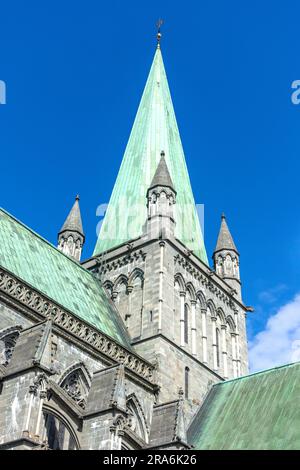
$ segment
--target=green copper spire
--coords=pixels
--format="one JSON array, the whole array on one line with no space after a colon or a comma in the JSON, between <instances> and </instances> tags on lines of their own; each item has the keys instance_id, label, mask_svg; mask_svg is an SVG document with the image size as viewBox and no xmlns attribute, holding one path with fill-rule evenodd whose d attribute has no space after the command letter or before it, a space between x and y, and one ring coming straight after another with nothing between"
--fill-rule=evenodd
<instances>
[{"instance_id":1,"label":"green copper spire","mask_svg":"<svg viewBox=\"0 0 300 470\"><path fill-rule=\"evenodd\" d=\"M176 224L175 235L187 248L191 250L203 261L208 264L205 247L191 187L183 150L160 48L158 43L154 58L121 165L106 213L101 228L99 236L94 252L94 256L132 239L142 236L142 230L147 217L146 194L161 158L161 151L165 153L165 158L177 196L175 207L175 218Z\"/></svg>"}]
</instances>

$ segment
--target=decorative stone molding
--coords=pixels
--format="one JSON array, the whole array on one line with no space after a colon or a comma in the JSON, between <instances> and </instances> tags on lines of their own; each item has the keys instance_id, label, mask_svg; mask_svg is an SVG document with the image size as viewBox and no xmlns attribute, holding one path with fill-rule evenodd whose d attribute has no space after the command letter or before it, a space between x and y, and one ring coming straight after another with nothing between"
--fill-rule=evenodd
<instances>
[{"instance_id":1,"label":"decorative stone molding","mask_svg":"<svg viewBox=\"0 0 300 470\"><path fill-rule=\"evenodd\" d=\"M77 317L57 304L52 301L2 269L0 269L0 291L27 307L43 318L51 320L56 325L70 333L77 338L93 347L93 348L117 362L123 364L143 378L153 383L154 379L154 366L149 363L125 348L106 335Z\"/></svg>"},{"instance_id":2,"label":"decorative stone molding","mask_svg":"<svg viewBox=\"0 0 300 470\"><path fill-rule=\"evenodd\" d=\"M45 398L45 394L47 393L48 379L48 378L45 373L44 374L43 372L36 375L29 387L29 392L35 396L37 396L38 392L39 390L41 398Z\"/></svg>"},{"instance_id":3,"label":"decorative stone molding","mask_svg":"<svg viewBox=\"0 0 300 470\"><path fill-rule=\"evenodd\" d=\"M115 270L139 260L145 261L146 256L146 252L140 249L132 252L133 246L129 244L130 248L127 244L127 253L123 256L117 259L111 261L105 260L105 254L102 258L100 255L97 259L97 266L90 271L99 276Z\"/></svg>"},{"instance_id":4,"label":"decorative stone molding","mask_svg":"<svg viewBox=\"0 0 300 470\"><path fill-rule=\"evenodd\" d=\"M9 327L1 331L0 332L0 345L2 342L3 346L3 350L1 355L0 353L0 364L5 367L9 364L14 349L21 330L22 330L22 326L18 325L10 327ZM0 352L1 354L1 349Z\"/></svg>"},{"instance_id":5,"label":"decorative stone molding","mask_svg":"<svg viewBox=\"0 0 300 470\"><path fill-rule=\"evenodd\" d=\"M86 405L86 401L87 391L82 380L80 373L80 368L71 372L65 379L61 385L62 389L66 391L66 392L75 402L79 406L85 410Z\"/></svg>"},{"instance_id":6,"label":"decorative stone molding","mask_svg":"<svg viewBox=\"0 0 300 470\"><path fill-rule=\"evenodd\" d=\"M224 292L210 279L215 273L211 271L208 272L206 276L203 274L195 267L185 258L178 254L174 256L175 265L177 264L183 268L187 272L204 287L212 293L218 298L231 308L236 308L233 300ZM236 292L231 288L228 288L230 289L230 295L232 295Z\"/></svg>"},{"instance_id":7,"label":"decorative stone molding","mask_svg":"<svg viewBox=\"0 0 300 470\"><path fill-rule=\"evenodd\" d=\"M134 414L134 410L133 410L132 406L136 408L136 411L140 418L145 436L139 436L142 438L147 441L150 434L150 429L148 425L144 410L136 394L132 393L131 394L127 396L127 412L129 415L129 419L128 426L135 432Z\"/></svg>"}]
</instances>

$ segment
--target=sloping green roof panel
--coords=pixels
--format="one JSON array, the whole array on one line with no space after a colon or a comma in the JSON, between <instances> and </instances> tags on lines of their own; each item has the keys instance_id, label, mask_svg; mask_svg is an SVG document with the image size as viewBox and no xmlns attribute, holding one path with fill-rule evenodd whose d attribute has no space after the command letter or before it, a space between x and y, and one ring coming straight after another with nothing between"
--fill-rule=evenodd
<instances>
[{"instance_id":1,"label":"sloping green roof panel","mask_svg":"<svg viewBox=\"0 0 300 470\"><path fill-rule=\"evenodd\" d=\"M175 236L198 256L203 261L208 264L203 238L188 173L181 141L163 62L161 51L158 47L156 52L128 142L119 172L101 228L98 240L93 255L97 255L118 245L142 235L143 226L147 218L146 199L146 192L150 185L160 160L161 151L165 151L165 158L177 195L177 201L175 207L175 217L176 223Z\"/></svg>"},{"instance_id":2,"label":"sloping green roof panel","mask_svg":"<svg viewBox=\"0 0 300 470\"><path fill-rule=\"evenodd\" d=\"M118 314L107 298L97 279L79 264L62 253L51 244L22 224L0 208L0 266L7 270L76 315L128 348L131 348L128 335Z\"/></svg>"},{"instance_id":3,"label":"sloping green roof panel","mask_svg":"<svg viewBox=\"0 0 300 470\"><path fill-rule=\"evenodd\" d=\"M235 449L264 450L285 450L300 449L300 409L299 405L300 387L300 362L284 366L214 385L211 391L191 425L188 434L188 441L198 449L231 450Z\"/></svg>"}]
</instances>

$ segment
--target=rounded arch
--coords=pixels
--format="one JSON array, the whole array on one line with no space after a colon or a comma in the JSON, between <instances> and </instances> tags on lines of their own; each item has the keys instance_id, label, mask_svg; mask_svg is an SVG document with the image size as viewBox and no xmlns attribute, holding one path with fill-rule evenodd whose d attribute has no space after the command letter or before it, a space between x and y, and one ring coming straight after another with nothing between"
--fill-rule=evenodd
<instances>
[{"instance_id":1,"label":"rounded arch","mask_svg":"<svg viewBox=\"0 0 300 470\"><path fill-rule=\"evenodd\" d=\"M180 273L176 273L174 279L174 283L178 283L181 291L185 292L186 291L186 287L185 282L182 275Z\"/></svg>"},{"instance_id":2,"label":"rounded arch","mask_svg":"<svg viewBox=\"0 0 300 470\"><path fill-rule=\"evenodd\" d=\"M186 285L186 291L187 291L189 295L191 300L196 301L196 292L194 287L192 283L190 282L189 281Z\"/></svg>"},{"instance_id":3,"label":"rounded arch","mask_svg":"<svg viewBox=\"0 0 300 470\"><path fill-rule=\"evenodd\" d=\"M144 271L139 268L135 268L130 275L128 280L128 284L131 285L132 285L137 278L140 279L142 285L144 281Z\"/></svg>"},{"instance_id":4,"label":"rounded arch","mask_svg":"<svg viewBox=\"0 0 300 470\"><path fill-rule=\"evenodd\" d=\"M216 308L214 303L213 300L209 299L207 302L207 308L209 312L210 310L211 316L215 316L216 312Z\"/></svg>"},{"instance_id":5,"label":"rounded arch","mask_svg":"<svg viewBox=\"0 0 300 470\"><path fill-rule=\"evenodd\" d=\"M217 316L220 320L221 325L226 325L226 316L222 308L220 307L218 308L217 309L216 314Z\"/></svg>"},{"instance_id":6,"label":"rounded arch","mask_svg":"<svg viewBox=\"0 0 300 470\"><path fill-rule=\"evenodd\" d=\"M236 329L236 326L234 321L231 315L228 315L226 318L226 324L228 324L230 331L230 332L234 333Z\"/></svg>"},{"instance_id":7,"label":"rounded arch","mask_svg":"<svg viewBox=\"0 0 300 470\"><path fill-rule=\"evenodd\" d=\"M116 291L117 291L120 286L123 285L128 286L128 278L124 274L120 274L118 278L116 280L114 284L113 290Z\"/></svg>"},{"instance_id":8,"label":"rounded arch","mask_svg":"<svg viewBox=\"0 0 300 470\"><path fill-rule=\"evenodd\" d=\"M207 304L205 296L203 292L202 291L198 291L196 294L196 298L198 299L200 306L200 308L204 310L204 309L206 310L207 308Z\"/></svg>"}]
</instances>

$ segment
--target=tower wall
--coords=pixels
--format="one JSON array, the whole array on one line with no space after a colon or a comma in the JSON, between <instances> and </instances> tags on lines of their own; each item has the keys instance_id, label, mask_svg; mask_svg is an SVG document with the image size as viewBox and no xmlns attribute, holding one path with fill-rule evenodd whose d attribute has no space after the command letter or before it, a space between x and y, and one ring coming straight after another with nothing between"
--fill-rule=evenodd
<instances>
[{"instance_id":1,"label":"tower wall","mask_svg":"<svg viewBox=\"0 0 300 470\"><path fill-rule=\"evenodd\" d=\"M176 398L179 387L184 387L184 371L188 368L190 397L186 406L191 408L190 415L194 412L204 396L208 386L218 380L235 377L246 374L248 370L247 346L245 324L245 308L232 293L232 288L174 238L150 240L145 237L105 254L99 263L94 259L87 263L86 267L92 269L107 289L108 294L116 304L126 324L134 346L139 354L158 365L158 383L161 388L158 400L167 401ZM137 273L143 281L138 288L132 284ZM121 288L124 283L126 288Z\"/></svg>"}]
</instances>

